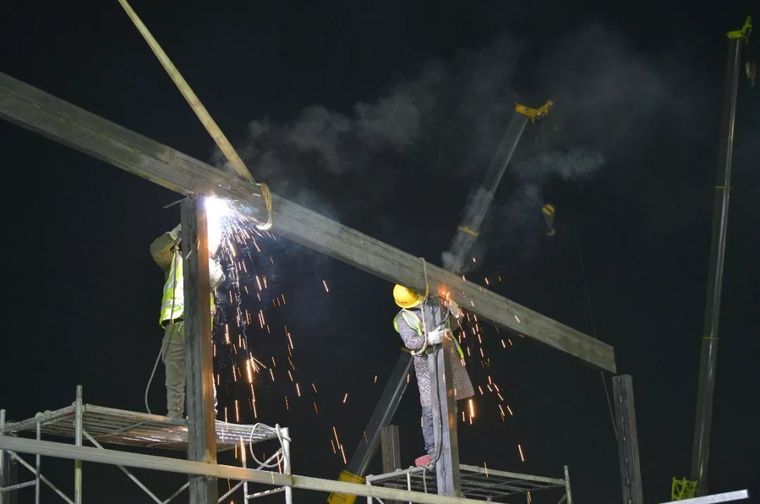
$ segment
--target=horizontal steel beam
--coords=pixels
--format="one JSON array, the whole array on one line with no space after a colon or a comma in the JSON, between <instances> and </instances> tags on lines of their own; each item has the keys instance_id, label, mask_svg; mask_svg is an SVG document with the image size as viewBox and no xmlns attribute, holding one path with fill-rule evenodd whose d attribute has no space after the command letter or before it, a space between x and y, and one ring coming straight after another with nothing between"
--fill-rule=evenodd
<instances>
[{"instance_id":1,"label":"horizontal steel beam","mask_svg":"<svg viewBox=\"0 0 760 504\"><path fill-rule=\"evenodd\" d=\"M731 502L733 501L749 499L749 493L746 489L742 490L710 495L699 497L668 502L662 504L672 504L676 503L681 504L707 504L723 502Z\"/></svg>"},{"instance_id":2,"label":"horizontal steel beam","mask_svg":"<svg viewBox=\"0 0 760 504\"><path fill-rule=\"evenodd\" d=\"M431 288L445 287L459 304L493 323L562 351L605 370L615 372L614 349L609 345L485 289L432 264L425 267L420 259L278 196L273 195L274 230L280 235L387 280L423 290L427 282ZM255 185L113 123L0 72L0 117L111 164L183 195L212 194L236 200L263 219L263 201Z\"/></svg>"},{"instance_id":3,"label":"horizontal steel beam","mask_svg":"<svg viewBox=\"0 0 760 504\"><path fill-rule=\"evenodd\" d=\"M237 481L246 481L279 487L286 486L299 489L323 492L330 492L426 504L482 504L481 501L387 488L295 475L210 463L199 462L167 457L73 445L69 444L0 435L0 449L23 453L36 454L58 458L82 460L86 462L107 464L199 476L204 476Z\"/></svg>"}]
</instances>

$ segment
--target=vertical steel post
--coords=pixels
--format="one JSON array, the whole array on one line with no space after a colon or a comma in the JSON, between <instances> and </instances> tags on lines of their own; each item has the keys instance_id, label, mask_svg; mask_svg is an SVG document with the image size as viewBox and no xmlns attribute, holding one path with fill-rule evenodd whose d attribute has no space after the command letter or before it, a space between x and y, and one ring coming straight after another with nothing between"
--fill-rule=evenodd
<instances>
[{"instance_id":1,"label":"vertical steel post","mask_svg":"<svg viewBox=\"0 0 760 504\"><path fill-rule=\"evenodd\" d=\"M564 465L564 472L566 499L566 504L572 504L572 495L570 479L568 466Z\"/></svg>"},{"instance_id":2,"label":"vertical steel post","mask_svg":"<svg viewBox=\"0 0 760 504\"><path fill-rule=\"evenodd\" d=\"M400 453L399 430L398 425L387 425L382 428L381 433L381 445L382 467L384 473L391 472L401 467Z\"/></svg>"},{"instance_id":3,"label":"vertical steel post","mask_svg":"<svg viewBox=\"0 0 760 504\"><path fill-rule=\"evenodd\" d=\"M82 446L83 416L82 385L77 385L76 389L75 412L75 446ZM75 504L82 504L82 460L74 460L74 500Z\"/></svg>"},{"instance_id":4,"label":"vertical steel post","mask_svg":"<svg viewBox=\"0 0 760 504\"><path fill-rule=\"evenodd\" d=\"M243 480L243 504L247 504L249 500L248 480ZM240 443L242 453L240 454L242 455L241 459L243 468L247 468L247 454L245 444L241 441L241 445Z\"/></svg>"},{"instance_id":5,"label":"vertical steel post","mask_svg":"<svg viewBox=\"0 0 760 504\"><path fill-rule=\"evenodd\" d=\"M726 70L724 104L722 122L722 133L714 197L711 248L700 362L691 467L691 479L697 481L696 495L704 495L707 491L707 479L716 366L719 337L720 307L727 231L736 104L738 80L741 66L740 49L743 38L729 38L728 54Z\"/></svg>"},{"instance_id":6,"label":"vertical steel post","mask_svg":"<svg viewBox=\"0 0 760 504\"><path fill-rule=\"evenodd\" d=\"M40 504L41 480L41 458L40 454L36 454L35 459L35 504ZM41 423L38 421L36 424L36 440L39 441L41 440Z\"/></svg>"},{"instance_id":7,"label":"vertical steel post","mask_svg":"<svg viewBox=\"0 0 760 504\"><path fill-rule=\"evenodd\" d=\"M382 469L384 473L391 472L401 467L400 445L399 436L399 429L397 425L387 425L382 427L381 434L381 447ZM387 500L385 504L401 504L397 501L393 501Z\"/></svg>"},{"instance_id":8,"label":"vertical steel post","mask_svg":"<svg viewBox=\"0 0 760 504\"><path fill-rule=\"evenodd\" d=\"M628 375L621 375L612 377L616 429L618 447L623 504L643 504L643 499L639 452L632 377Z\"/></svg>"},{"instance_id":9,"label":"vertical steel post","mask_svg":"<svg viewBox=\"0 0 760 504\"><path fill-rule=\"evenodd\" d=\"M216 442L213 381L212 316L210 312L211 298L209 274L208 227L203 198L195 196L184 200L181 206L182 228L182 248L184 279L184 305L187 383L186 390L188 422L188 459L216 464ZM189 490L191 504L216 504L218 494L216 478L203 476L191 476Z\"/></svg>"},{"instance_id":10,"label":"vertical steel post","mask_svg":"<svg viewBox=\"0 0 760 504\"><path fill-rule=\"evenodd\" d=\"M433 352L428 355L428 365L431 372L432 382L431 390L433 415L433 424L436 448L436 458L435 466L437 481L437 491L438 495L459 496L461 487L460 480L457 428L457 408L453 383L452 369L447 354L453 350L449 348L453 344L448 338L444 338L443 343Z\"/></svg>"},{"instance_id":11,"label":"vertical steel post","mask_svg":"<svg viewBox=\"0 0 760 504\"><path fill-rule=\"evenodd\" d=\"M284 461L283 468L283 474L292 475L292 470L290 448L289 428L285 427L286 428L280 428L280 432L282 437L282 448ZM284 491L285 495L285 504L292 504L292 487L286 486Z\"/></svg>"},{"instance_id":12,"label":"vertical steel post","mask_svg":"<svg viewBox=\"0 0 760 504\"><path fill-rule=\"evenodd\" d=\"M17 490L7 491L2 491L3 488L14 486L17 482L17 465L11 456L11 452L7 452L4 450L0 450L0 504L15 504L17 501ZM5 435L6 411L0 408L0 434Z\"/></svg>"}]
</instances>

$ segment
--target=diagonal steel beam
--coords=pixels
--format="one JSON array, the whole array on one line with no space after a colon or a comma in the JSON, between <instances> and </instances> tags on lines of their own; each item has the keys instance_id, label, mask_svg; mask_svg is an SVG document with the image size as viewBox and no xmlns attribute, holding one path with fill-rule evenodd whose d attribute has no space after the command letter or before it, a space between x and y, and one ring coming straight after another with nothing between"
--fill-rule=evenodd
<instances>
[{"instance_id":1,"label":"diagonal steel beam","mask_svg":"<svg viewBox=\"0 0 760 504\"><path fill-rule=\"evenodd\" d=\"M446 287L455 301L488 321L567 353L593 365L609 371L615 372L614 349L609 345L496 294L433 265L424 266L420 259L278 196L273 195L274 230L280 235L387 280L423 290L427 279L431 288ZM102 118L0 72L0 117L184 195L211 193L238 201L254 210L263 219L263 203L255 185Z\"/></svg>"}]
</instances>

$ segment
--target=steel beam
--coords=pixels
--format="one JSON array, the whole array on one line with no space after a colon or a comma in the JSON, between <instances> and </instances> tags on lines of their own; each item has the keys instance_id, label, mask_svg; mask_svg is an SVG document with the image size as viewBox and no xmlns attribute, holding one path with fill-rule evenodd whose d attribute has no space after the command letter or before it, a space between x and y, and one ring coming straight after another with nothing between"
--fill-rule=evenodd
<instances>
[{"instance_id":1,"label":"steel beam","mask_svg":"<svg viewBox=\"0 0 760 504\"><path fill-rule=\"evenodd\" d=\"M0 117L41 134L181 194L212 194L238 201L263 220L263 205L258 188L250 183L88 112L0 72ZM387 280L423 290L425 285L425 276L420 259L273 194L274 231L280 235ZM442 285L449 289L454 300L483 319L567 353L595 366L615 372L614 350L611 346L476 285L438 267L427 265L427 279L432 290Z\"/></svg>"},{"instance_id":2,"label":"steel beam","mask_svg":"<svg viewBox=\"0 0 760 504\"><path fill-rule=\"evenodd\" d=\"M748 490L742 490L722 493L687 499L684 499L676 501L671 501L662 504L710 504L724 502L731 502L741 500L749 499L750 495Z\"/></svg>"},{"instance_id":3,"label":"steel beam","mask_svg":"<svg viewBox=\"0 0 760 504\"><path fill-rule=\"evenodd\" d=\"M447 337L438 348L428 355L428 365L432 379L431 388L433 419L433 423L436 451L435 467L437 480L437 491L438 495L459 496L461 491L461 480L460 473L457 428L457 407L451 365L448 356L451 352L456 352L451 348L452 342Z\"/></svg>"},{"instance_id":4,"label":"steel beam","mask_svg":"<svg viewBox=\"0 0 760 504\"><path fill-rule=\"evenodd\" d=\"M725 253L727 233L735 118L738 80L741 69L741 38L729 38L728 55L726 67L724 100L722 122L722 133L714 196L711 246L700 361L691 466L691 479L697 481L696 494L703 495L708 491L707 481L716 368L719 337L720 310Z\"/></svg>"},{"instance_id":5,"label":"steel beam","mask_svg":"<svg viewBox=\"0 0 760 504\"><path fill-rule=\"evenodd\" d=\"M624 504L643 504L643 498L639 451L632 377L628 375L620 375L612 378L613 385L614 405L621 480L621 485Z\"/></svg>"},{"instance_id":6,"label":"steel beam","mask_svg":"<svg viewBox=\"0 0 760 504\"><path fill-rule=\"evenodd\" d=\"M213 379L212 318L210 311L210 296L208 236L206 213L202 197L192 197L183 201L181 206L182 228L182 247L184 282L184 306L187 384L186 388L188 423L188 459L208 463L216 463L216 444ZM190 504L216 504L218 496L217 480L204 476L192 476L189 481Z\"/></svg>"},{"instance_id":7,"label":"steel beam","mask_svg":"<svg viewBox=\"0 0 760 504\"><path fill-rule=\"evenodd\" d=\"M306 490L322 492L331 492L426 504L482 504L482 501L388 488L295 475L218 464L193 461L174 458L83 446L81 447L63 443L29 439L0 435L0 449L9 450L19 453L28 453L67 459L76 459L88 462L123 466L183 474L252 482L277 487L286 486Z\"/></svg>"}]
</instances>

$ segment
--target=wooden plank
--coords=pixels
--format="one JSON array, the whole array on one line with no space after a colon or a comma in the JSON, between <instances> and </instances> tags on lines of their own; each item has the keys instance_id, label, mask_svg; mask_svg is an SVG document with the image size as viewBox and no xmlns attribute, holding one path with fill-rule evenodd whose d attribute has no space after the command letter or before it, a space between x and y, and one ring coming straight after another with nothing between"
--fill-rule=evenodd
<instances>
[{"instance_id":1,"label":"wooden plank","mask_svg":"<svg viewBox=\"0 0 760 504\"><path fill-rule=\"evenodd\" d=\"M427 282L433 290L441 286L451 291L452 298L481 317L507 329L548 345L608 371L615 372L614 349L609 345L496 294L433 265L424 268L420 259L273 194L274 231L280 235L387 280L423 290L427 271ZM263 202L255 185L97 116L4 74L0 73L0 117L41 134L181 194L212 194L236 200L252 209L259 219L264 219Z\"/></svg>"},{"instance_id":2,"label":"wooden plank","mask_svg":"<svg viewBox=\"0 0 760 504\"><path fill-rule=\"evenodd\" d=\"M213 359L210 304L209 258L206 214L202 198L193 197L183 201L181 210L182 224L182 247L184 282L184 307L187 384L186 390L188 422L188 460L216 463L216 440L214 406ZM216 504L218 495L216 479L205 476L190 476L189 504Z\"/></svg>"}]
</instances>

